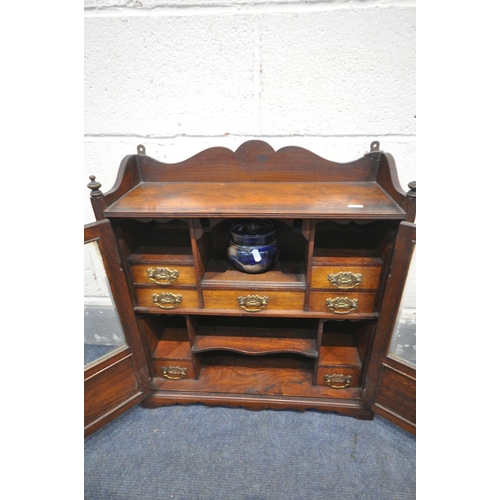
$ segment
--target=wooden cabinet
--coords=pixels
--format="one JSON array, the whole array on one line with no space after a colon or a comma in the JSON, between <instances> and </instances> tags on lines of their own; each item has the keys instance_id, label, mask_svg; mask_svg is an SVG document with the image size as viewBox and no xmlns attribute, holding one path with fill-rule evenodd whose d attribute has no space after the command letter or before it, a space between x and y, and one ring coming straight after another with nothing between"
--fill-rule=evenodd
<instances>
[{"instance_id":1,"label":"wooden cabinet","mask_svg":"<svg viewBox=\"0 0 500 500\"><path fill-rule=\"evenodd\" d=\"M161 163L146 155L144 146L122 160L115 185L104 194L94 176L89 186L96 219L109 219L127 286L119 292L128 296L131 304L129 321L134 321L135 349L142 350L147 381L142 383L143 405L147 407L198 402L261 409L320 409L366 419L372 418L380 388L382 339L386 340L398 310L383 305L388 296L393 304L400 302L402 287L390 280L392 269L409 260L409 252L394 250L402 224L412 225L415 214L415 185L406 193L400 187L392 155L380 151L378 142L372 143L370 152L350 163L330 162L304 149L290 146L276 152L263 141L248 141L235 152L222 148L211 148L177 164ZM267 218L276 228L280 255L277 263L267 272L252 275L235 269L227 258L229 228L234 219Z\"/></svg>"}]
</instances>

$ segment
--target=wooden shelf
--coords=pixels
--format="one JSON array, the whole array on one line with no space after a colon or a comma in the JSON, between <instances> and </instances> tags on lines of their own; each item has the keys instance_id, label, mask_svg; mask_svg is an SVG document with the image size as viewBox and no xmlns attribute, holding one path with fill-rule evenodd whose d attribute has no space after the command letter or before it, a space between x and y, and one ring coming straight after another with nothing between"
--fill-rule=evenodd
<instances>
[{"instance_id":1,"label":"wooden shelf","mask_svg":"<svg viewBox=\"0 0 500 500\"><path fill-rule=\"evenodd\" d=\"M278 189L276 182L141 182L105 210L104 215L111 218L120 217L152 218L167 215L171 217L241 217L242 213L247 217L279 217L288 218L299 217L318 218L331 217L333 213L337 219L387 219L404 220L406 212L375 182L280 182Z\"/></svg>"},{"instance_id":2,"label":"wooden shelf","mask_svg":"<svg viewBox=\"0 0 500 500\"><path fill-rule=\"evenodd\" d=\"M251 395L286 396L293 397L324 398L330 399L343 398L360 398L361 394L359 388L350 388L335 390L325 386L316 386L312 384L311 374L310 370L291 368L262 366L258 367L251 367L232 365L212 365L203 367L198 380L191 380L187 379L174 381L159 378L155 378L155 388L159 390L186 392L223 393L230 395L246 394Z\"/></svg>"},{"instance_id":3,"label":"wooden shelf","mask_svg":"<svg viewBox=\"0 0 500 500\"><path fill-rule=\"evenodd\" d=\"M198 331L192 349L193 353L217 350L229 351L249 355L277 354L281 353L298 354L311 358L318 357L318 351L316 345L316 330L313 322L293 322L275 318L268 320L261 318L242 319L226 317L222 320L211 321L207 318L204 323L199 325Z\"/></svg>"},{"instance_id":4,"label":"wooden shelf","mask_svg":"<svg viewBox=\"0 0 500 500\"><path fill-rule=\"evenodd\" d=\"M283 353L289 353L298 354L313 358L318 356L315 340L311 339L291 338L273 338L251 337L223 336L219 335L215 336L207 336L201 335L196 337L195 341L192 347L192 353L199 353L214 350L222 350L231 351L248 355L259 355Z\"/></svg>"},{"instance_id":5,"label":"wooden shelf","mask_svg":"<svg viewBox=\"0 0 500 500\"><path fill-rule=\"evenodd\" d=\"M218 260L210 260L203 278L200 285L205 288L239 288L246 287L250 285L254 288L259 288L266 289L270 288L279 289L305 289L306 285L304 267L302 262L298 261L278 261L272 269L264 273L254 274L244 273L234 268L225 260L220 259Z\"/></svg>"},{"instance_id":6,"label":"wooden shelf","mask_svg":"<svg viewBox=\"0 0 500 500\"><path fill-rule=\"evenodd\" d=\"M238 317L254 317L255 313L232 309L210 309L188 308L182 308L182 315L188 315ZM330 320L343 320L348 318L335 317L329 312L305 311L301 310L292 310L288 311L280 311L279 317L288 319L293 318L307 319L320 318ZM145 314L144 313L155 315L171 315L180 314L178 309L167 310L156 307L136 306L133 312ZM372 313L350 313L348 319L353 321L370 320L375 320L380 316L377 311ZM257 314L261 317L268 317L272 318L277 317L275 311L269 311L264 309Z\"/></svg>"}]
</instances>

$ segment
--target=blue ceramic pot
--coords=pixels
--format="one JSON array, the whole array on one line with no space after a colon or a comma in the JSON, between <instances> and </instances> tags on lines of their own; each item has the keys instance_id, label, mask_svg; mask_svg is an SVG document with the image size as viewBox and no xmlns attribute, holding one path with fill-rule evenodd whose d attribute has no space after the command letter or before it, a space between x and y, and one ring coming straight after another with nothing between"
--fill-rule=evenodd
<instances>
[{"instance_id":1,"label":"blue ceramic pot","mask_svg":"<svg viewBox=\"0 0 500 500\"><path fill-rule=\"evenodd\" d=\"M230 228L231 241L239 245L249 246L266 245L271 244L276 238L276 230L273 225L272 222L266 219L245 219L234 221Z\"/></svg>"},{"instance_id":2,"label":"blue ceramic pot","mask_svg":"<svg viewBox=\"0 0 500 500\"><path fill-rule=\"evenodd\" d=\"M253 274L265 272L271 268L277 261L279 254L279 249L276 238L276 230L270 220L251 219L235 221L231 226L230 231L231 237L227 252L228 259L237 269L243 272Z\"/></svg>"}]
</instances>

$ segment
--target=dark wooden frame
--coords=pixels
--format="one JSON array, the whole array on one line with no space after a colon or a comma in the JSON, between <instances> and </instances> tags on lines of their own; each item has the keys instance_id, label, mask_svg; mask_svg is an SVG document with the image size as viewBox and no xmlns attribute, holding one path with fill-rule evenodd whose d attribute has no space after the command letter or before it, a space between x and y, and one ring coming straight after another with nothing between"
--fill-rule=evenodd
<instances>
[{"instance_id":1,"label":"dark wooden frame","mask_svg":"<svg viewBox=\"0 0 500 500\"><path fill-rule=\"evenodd\" d=\"M407 363L403 362L389 353L389 349L397 318L416 242L416 224L402 221L395 245L393 262L393 266L387 280L387 286L383 299L370 362L368 369L363 396L374 412L381 415L412 433L416 433L416 368Z\"/></svg>"},{"instance_id":2,"label":"dark wooden frame","mask_svg":"<svg viewBox=\"0 0 500 500\"><path fill-rule=\"evenodd\" d=\"M84 244L96 242L100 251L118 316L123 329L126 345L87 365L84 370L84 396L85 400L84 433L86 437L144 399L152 390L148 366L148 360L133 312L133 305L124 276L113 230L107 219L84 226Z\"/></svg>"}]
</instances>

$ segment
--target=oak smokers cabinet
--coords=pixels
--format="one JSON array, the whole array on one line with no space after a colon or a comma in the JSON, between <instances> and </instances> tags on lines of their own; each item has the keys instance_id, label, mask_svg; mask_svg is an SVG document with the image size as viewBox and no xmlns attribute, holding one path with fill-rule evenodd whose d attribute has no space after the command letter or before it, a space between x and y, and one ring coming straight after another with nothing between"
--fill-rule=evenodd
<instances>
[{"instance_id":1,"label":"oak smokers cabinet","mask_svg":"<svg viewBox=\"0 0 500 500\"><path fill-rule=\"evenodd\" d=\"M387 347L395 321L415 240L415 183L407 193L400 188L393 156L380 150L378 142L372 142L370 151L351 163L330 162L304 149L290 146L276 151L263 141L248 141L233 152L225 148L211 148L177 164L162 163L146 155L144 146L122 160L114 187L104 193L93 175L88 185L97 222L91 225L94 239L102 229L109 248L107 270L127 338L127 345L97 366L86 369L86 387L92 383L93 396L86 397L86 434L91 432L140 400L145 407L195 403L236 406L252 409L318 409L370 420L376 411L414 433L415 429L415 370L387 356ZM269 218L277 229L280 258L272 270L259 274L246 274L232 267L226 257L230 223L239 218ZM117 398L113 407L98 408L106 398L95 397L100 387ZM93 379L99 373L99 383Z\"/></svg>"}]
</instances>

